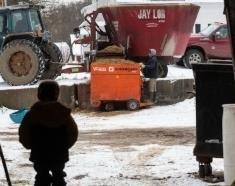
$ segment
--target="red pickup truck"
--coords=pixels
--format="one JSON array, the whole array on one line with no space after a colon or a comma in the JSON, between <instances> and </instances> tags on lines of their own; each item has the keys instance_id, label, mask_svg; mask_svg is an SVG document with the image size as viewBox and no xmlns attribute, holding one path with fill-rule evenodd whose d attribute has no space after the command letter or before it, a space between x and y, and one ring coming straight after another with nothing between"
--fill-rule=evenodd
<instances>
[{"instance_id":1,"label":"red pickup truck","mask_svg":"<svg viewBox=\"0 0 235 186\"><path fill-rule=\"evenodd\" d=\"M226 24L215 22L199 33L197 34L193 34L191 35L184 55L182 59L183 62L185 67L190 68L191 68L191 63L202 63L210 61L213 62L231 62L232 56L228 31L227 26Z\"/></svg>"}]
</instances>

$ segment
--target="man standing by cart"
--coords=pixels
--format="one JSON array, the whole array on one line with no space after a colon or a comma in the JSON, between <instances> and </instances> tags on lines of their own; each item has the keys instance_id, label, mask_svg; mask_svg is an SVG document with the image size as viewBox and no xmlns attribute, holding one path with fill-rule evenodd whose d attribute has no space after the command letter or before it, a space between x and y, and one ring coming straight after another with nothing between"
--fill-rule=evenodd
<instances>
[{"instance_id":1,"label":"man standing by cart","mask_svg":"<svg viewBox=\"0 0 235 186\"><path fill-rule=\"evenodd\" d=\"M148 94L150 101L151 101L155 103L156 101L156 82L158 75L157 66L158 66L157 62L158 63L156 55L156 50L154 49L149 49L148 57L149 55L149 57L146 63L144 64L142 64L143 69L143 73L146 78L150 78L148 86L148 90L149 96Z\"/></svg>"}]
</instances>

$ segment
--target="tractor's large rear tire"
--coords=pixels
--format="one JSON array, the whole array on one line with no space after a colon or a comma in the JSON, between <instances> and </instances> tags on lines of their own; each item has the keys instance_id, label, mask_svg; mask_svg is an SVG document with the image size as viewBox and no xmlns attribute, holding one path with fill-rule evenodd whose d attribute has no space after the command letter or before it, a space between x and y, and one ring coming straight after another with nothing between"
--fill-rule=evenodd
<instances>
[{"instance_id":1,"label":"tractor's large rear tire","mask_svg":"<svg viewBox=\"0 0 235 186\"><path fill-rule=\"evenodd\" d=\"M14 40L5 45L3 49L3 51L0 56L0 70L2 78L9 84L12 85L18 85L35 84L41 77L44 71L45 65L43 54L41 50L36 44L29 40Z\"/></svg>"},{"instance_id":2,"label":"tractor's large rear tire","mask_svg":"<svg viewBox=\"0 0 235 186\"><path fill-rule=\"evenodd\" d=\"M166 77L168 73L168 69L167 64L166 64L163 62L159 60L158 65L158 77L161 78L165 78Z\"/></svg>"},{"instance_id":3,"label":"tractor's large rear tire","mask_svg":"<svg viewBox=\"0 0 235 186\"><path fill-rule=\"evenodd\" d=\"M61 75L63 59L62 56L62 54L58 46L57 46L53 43L47 43L43 46L42 50L44 51L45 57L49 60L46 60L46 67L44 72L42 76L42 79L54 79L58 76Z\"/></svg>"}]
</instances>

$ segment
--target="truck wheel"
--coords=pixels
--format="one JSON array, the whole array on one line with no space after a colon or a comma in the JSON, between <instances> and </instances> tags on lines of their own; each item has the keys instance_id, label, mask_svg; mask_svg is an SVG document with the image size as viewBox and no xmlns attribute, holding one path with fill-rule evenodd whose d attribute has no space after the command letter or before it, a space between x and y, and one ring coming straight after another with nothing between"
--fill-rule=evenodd
<instances>
[{"instance_id":1,"label":"truck wheel","mask_svg":"<svg viewBox=\"0 0 235 186\"><path fill-rule=\"evenodd\" d=\"M60 49L53 43L46 43L43 47L42 49L45 55L46 60L45 69L45 70L43 74L41 79L55 79L57 76L61 75L63 59L62 56ZM53 63L54 62L56 63Z\"/></svg>"},{"instance_id":2,"label":"truck wheel","mask_svg":"<svg viewBox=\"0 0 235 186\"><path fill-rule=\"evenodd\" d=\"M140 106L139 101L135 100L129 100L127 103L127 109L131 111L133 111L139 109Z\"/></svg>"},{"instance_id":3,"label":"truck wheel","mask_svg":"<svg viewBox=\"0 0 235 186\"><path fill-rule=\"evenodd\" d=\"M44 71L45 66L43 54L39 47L36 44L29 40L14 40L5 45L2 52L0 56L1 61L0 64L0 70L2 77L8 84L12 85L16 85L35 84L41 77Z\"/></svg>"},{"instance_id":4,"label":"truck wheel","mask_svg":"<svg viewBox=\"0 0 235 186\"><path fill-rule=\"evenodd\" d=\"M192 67L192 65L190 64L195 63L203 63L205 59L204 60L204 56L202 52L196 49L191 49L187 51L184 58L183 63L184 61L184 66L187 68L191 69Z\"/></svg>"},{"instance_id":5,"label":"truck wheel","mask_svg":"<svg viewBox=\"0 0 235 186\"><path fill-rule=\"evenodd\" d=\"M167 65L163 62L159 61L158 66L158 77L161 78L165 78L166 77L168 73L168 69Z\"/></svg>"}]
</instances>

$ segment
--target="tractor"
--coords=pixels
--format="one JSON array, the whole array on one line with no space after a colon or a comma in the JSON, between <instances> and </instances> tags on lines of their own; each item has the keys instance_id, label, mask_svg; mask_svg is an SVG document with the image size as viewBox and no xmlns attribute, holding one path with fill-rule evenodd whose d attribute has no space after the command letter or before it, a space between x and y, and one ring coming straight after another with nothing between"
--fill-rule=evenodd
<instances>
[{"instance_id":1,"label":"tractor","mask_svg":"<svg viewBox=\"0 0 235 186\"><path fill-rule=\"evenodd\" d=\"M0 9L0 72L2 77L4 81L11 85L18 85L35 84L38 80L49 79L54 79L61 74L63 61L62 55L59 49L55 44L51 42L51 32L45 31L40 12L43 7L38 5L32 5L24 4L22 5L16 5L12 6L4 7Z\"/></svg>"}]
</instances>

